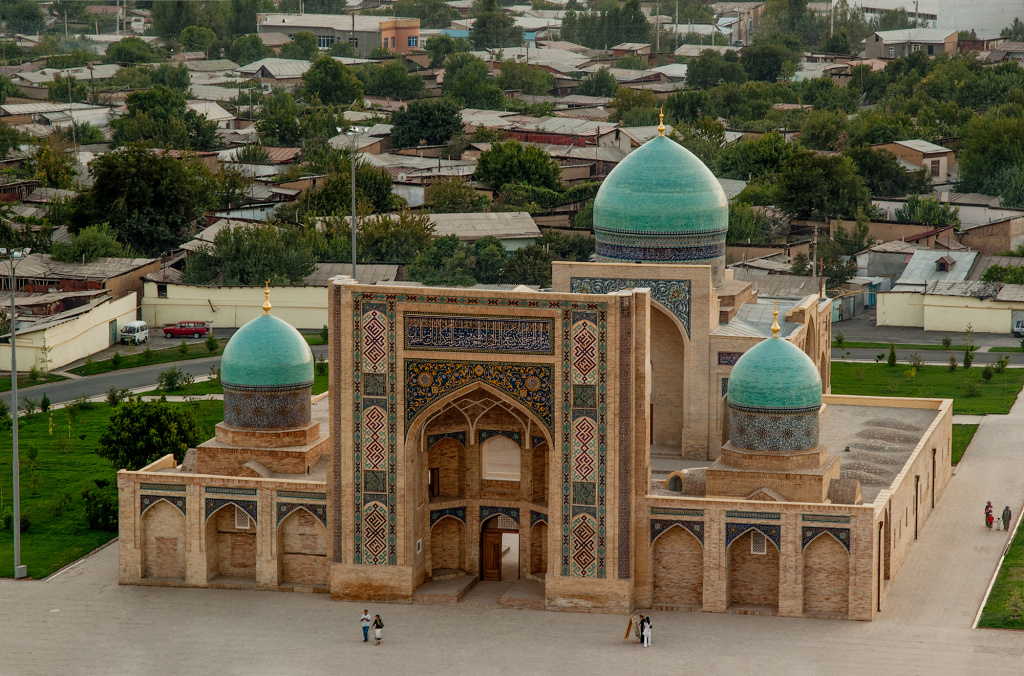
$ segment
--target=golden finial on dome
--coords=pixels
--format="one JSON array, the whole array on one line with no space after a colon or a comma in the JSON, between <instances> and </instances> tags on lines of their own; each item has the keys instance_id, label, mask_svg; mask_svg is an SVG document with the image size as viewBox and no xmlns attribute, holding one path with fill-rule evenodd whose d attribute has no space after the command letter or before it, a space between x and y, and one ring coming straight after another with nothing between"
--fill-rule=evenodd
<instances>
[{"instance_id":1,"label":"golden finial on dome","mask_svg":"<svg viewBox=\"0 0 1024 676\"><path fill-rule=\"evenodd\" d=\"M774 308L773 317L774 317L773 324L771 327L773 333L773 337L777 337L780 330L780 327L777 320L778 316L778 301L776 300L774 304Z\"/></svg>"},{"instance_id":2,"label":"golden finial on dome","mask_svg":"<svg viewBox=\"0 0 1024 676\"><path fill-rule=\"evenodd\" d=\"M269 286L269 278L266 283L265 292L265 301L263 307L265 314L269 315L272 306L269 300L269 293L270 295Z\"/></svg>"},{"instance_id":3,"label":"golden finial on dome","mask_svg":"<svg viewBox=\"0 0 1024 676\"><path fill-rule=\"evenodd\" d=\"M658 125L659 136L664 136L665 128L663 121L664 117L663 106L661 106L659 114L659 127Z\"/></svg>"}]
</instances>

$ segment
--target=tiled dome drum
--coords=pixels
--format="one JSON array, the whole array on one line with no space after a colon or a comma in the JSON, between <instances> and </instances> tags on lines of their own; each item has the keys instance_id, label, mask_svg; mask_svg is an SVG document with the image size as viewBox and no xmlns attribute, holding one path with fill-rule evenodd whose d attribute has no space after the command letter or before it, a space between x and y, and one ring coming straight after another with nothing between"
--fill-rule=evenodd
<instances>
[{"instance_id":1,"label":"tiled dome drum","mask_svg":"<svg viewBox=\"0 0 1024 676\"><path fill-rule=\"evenodd\" d=\"M234 427L253 430L273 430L295 428L309 424L311 419L310 393L314 377L314 368L312 352L302 335L288 323L269 314L269 299L264 306L267 313L247 323L234 334L227 344L222 358L221 373L224 395L224 423Z\"/></svg>"},{"instance_id":2,"label":"tiled dome drum","mask_svg":"<svg viewBox=\"0 0 1024 676\"><path fill-rule=\"evenodd\" d=\"M620 261L711 265L714 285L721 285L724 275L726 233L728 226L728 203L722 187L710 170L692 153L667 137L658 135L633 152L617 165L602 184L594 203L594 226L597 260L605 262Z\"/></svg>"},{"instance_id":3,"label":"tiled dome drum","mask_svg":"<svg viewBox=\"0 0 1024 676\"><path fill-rule=\"evenodd\" d=\"M777 335L758 344L746 352L733 367L729 377L728 401L730 412L730 443L739 448L758 451L785 452L809 450L818 447L819 433L819 414L822 401L822 385L820 375L812 360L799 348Z\"/></svg>"}]
</instances>

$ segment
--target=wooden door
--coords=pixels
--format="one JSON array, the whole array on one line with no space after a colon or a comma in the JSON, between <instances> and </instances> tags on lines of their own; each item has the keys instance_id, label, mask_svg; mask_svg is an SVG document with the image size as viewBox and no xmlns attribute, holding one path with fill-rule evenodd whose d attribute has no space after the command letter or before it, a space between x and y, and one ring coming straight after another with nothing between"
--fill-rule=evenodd
<instances>
[{"instance_id":1,"label":"wooden door","mask_svg":"<svg viewBox=\"0 0 1024 676\"><path fill-rule=\"evenodd\" d=\"M498 531L494 531L484 530L481 535L481 579L485 581L501 581L501 556L502 534Z\"/></svg>"}]
</instances>

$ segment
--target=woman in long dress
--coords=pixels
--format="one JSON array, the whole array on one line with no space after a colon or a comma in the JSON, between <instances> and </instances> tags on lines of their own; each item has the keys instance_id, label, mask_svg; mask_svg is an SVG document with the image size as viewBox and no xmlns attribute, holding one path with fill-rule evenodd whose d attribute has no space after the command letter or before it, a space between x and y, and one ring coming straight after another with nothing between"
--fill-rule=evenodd
<instances>
[{"instance_id":1,"label":"woman in long dress","mask_svg":"<svg viewBox=\"0 0 1024 676\"><path fill-rule=\"evenodd\" d=\"M649 618L646 618L643 627L643 647L650 647L651 637L651 623Z\"/></svg>"},{"instance_id":2,"label":"woman in long dress","mask_svg":"<svg viewBox=\"0 0 1024 676\"><path fill-rule=\"evenodd\" d=\"M374 630L375 642L376 645L379 645L382 639L382 632L383 624L379 614L375 615L372 626Z\"/></svg>"}]
</instances>

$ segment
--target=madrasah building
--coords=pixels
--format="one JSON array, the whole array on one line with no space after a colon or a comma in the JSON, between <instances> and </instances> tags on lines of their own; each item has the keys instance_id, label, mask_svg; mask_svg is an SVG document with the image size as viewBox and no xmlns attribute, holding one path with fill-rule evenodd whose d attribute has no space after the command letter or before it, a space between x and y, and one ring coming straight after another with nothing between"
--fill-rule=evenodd
<instances>
[{"instance_id":1,"label":"madrasah building","mask_svg":"<svg viewBox=\"0 0 1024 676\"><path fill-rule=\"evenodd\" d=\"M661 135L632 153L610 174L595 198L596 263L555 262L552 289L543 291L358 284L346 276L329 280L329 393L312 398L313 356L300 333L268 311L235 333L223 354L224 419L213 438L176 461L170 454L139 471L119 472L121 584L327 592L332 599L452 604L481 584L498 590L501 606L626 613L635 607L871 620L883 606L888 581L896 574L951 477L951 401L829 395L830 309L817 296L766 301L723 267L728 205L718 181L695 156Z\"/></svg>"}]
</instances>

